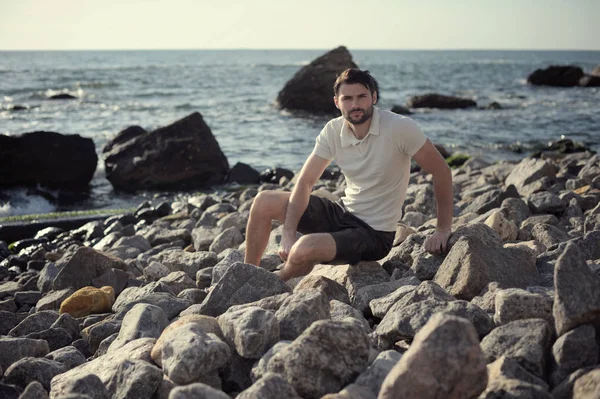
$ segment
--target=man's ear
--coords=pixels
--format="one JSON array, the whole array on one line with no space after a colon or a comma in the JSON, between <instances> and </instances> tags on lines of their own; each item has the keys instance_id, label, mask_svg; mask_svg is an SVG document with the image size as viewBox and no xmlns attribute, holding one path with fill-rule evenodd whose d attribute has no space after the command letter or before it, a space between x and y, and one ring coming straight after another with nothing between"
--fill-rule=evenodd
<instances>
[{"instance_id":1,"label":"man's ear","mask_svg":"<svg viewBox=\"0 0 600 399\"><path fill-rule=\"evenodd\" d=\"M373 93L373 104L375 105L377 103L378 99L378 93L379 92L375 91Z\"/></svg>"},{"instance_id":2,"label":"man's ear","mask_svg":"<svg viewBox=\"0 0 600 399\"><path fill-rule=\"evenodd\" d=\"M334 96L333 99L334 99L334 103L337 109L340 109L337 96Z\"/></svg>"}]
</instances>

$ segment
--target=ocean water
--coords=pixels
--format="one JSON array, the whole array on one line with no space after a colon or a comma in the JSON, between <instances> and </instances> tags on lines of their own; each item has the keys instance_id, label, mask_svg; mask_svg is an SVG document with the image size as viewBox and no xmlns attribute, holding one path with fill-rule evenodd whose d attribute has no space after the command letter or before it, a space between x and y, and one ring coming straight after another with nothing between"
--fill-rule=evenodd
<instances>
[{"instance_id":1,"label":"ocean water","mask_svg":"<svg viewBox=\"0 0 600 399\"><path fill-rule=\"evenodd\" d=\"M0 52L0 101L3 108L13 105L26 105L28 110L19 112L0 110L0 134L14 135L39 130L52 131L92 138L100 156L104 143L129 125L139 125L149 130L169 124L195 111L202 114L232 166L239 160L259 170L276 165L298 171L314 144L314 139L329 118L279 110L274 105L278 92L295 73L327 50L188 50L184 51L106 51ZM369 69L380 85L380 108L389 109L395 104L405 104L411 96L432 92L473 98L481 107L495 101L501 104L502 110L420 110L412 117L435 143L442 144L451 151L481 156L491 161L503 159L515 160L525 156L527 151L563 136L583 142L596 150L600 150L600 89L536 87L525 84L527 76L536 69L555 64L580 66L588 73L600 63L600 52L579 51L371 51L349 49L360 68ZM101 159L90 191L80 198L55 201L61 194L53 191L41 196L36 190L0 189L0 216L54 211L132 207L145 198L172 198L183 193L138 193L134 195L115 192L104 176L104 166ZM77 96L79 100L49 101L48 95L67 93ZM515 147L523 149L521 153L513 152Z\"/></svg>"}]
</instances>

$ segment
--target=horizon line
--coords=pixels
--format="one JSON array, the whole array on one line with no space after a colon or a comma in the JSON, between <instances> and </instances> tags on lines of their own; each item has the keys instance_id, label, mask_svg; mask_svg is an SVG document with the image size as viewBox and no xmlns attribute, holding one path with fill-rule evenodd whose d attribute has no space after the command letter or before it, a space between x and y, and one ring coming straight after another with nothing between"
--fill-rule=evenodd
<instances>
[{"instance_id":1,"label":"horizon line","mask_svg":"<svg viewBox=\"0 0 600 399\"><path fill-rule=\"evenodd\" d=\"M0 52L41 52L45 51L52 52L73 52L96 51L241 51L239 50L248 51L329 51L338 47L330 48L255 48L241 47L239 48L122 48L73 49L59 49L55 48L49 49L4 49L0 48ZM536 51L559 52L571 51L572 52L600 52L600 48L596 49L588 49L584 48L578 49L552 48L457 48L370 48L366 49L362 48L357 48L349 51L512 51L516 52L521 51Z\"/></svg>"}]
</instances>

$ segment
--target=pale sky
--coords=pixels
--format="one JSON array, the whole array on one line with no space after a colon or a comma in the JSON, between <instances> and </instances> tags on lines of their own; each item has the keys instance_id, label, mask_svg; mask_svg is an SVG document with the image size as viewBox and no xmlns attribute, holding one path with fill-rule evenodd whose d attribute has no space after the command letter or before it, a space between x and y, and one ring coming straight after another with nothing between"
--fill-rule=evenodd
<instances>
[{"instance_id":1,"label":"pale sky","mask_svg":"<svg viewBox=\"0 0 600 399\"><path fill-rule=\"evenodd\" d=\"M534 49L600 50L600 0L349 0L341 1L319 0L251 0L245 1L221 0L0 0L0 50L151 49L329 49L343 44L351 49Z\"/></svg>"}]
</instances>

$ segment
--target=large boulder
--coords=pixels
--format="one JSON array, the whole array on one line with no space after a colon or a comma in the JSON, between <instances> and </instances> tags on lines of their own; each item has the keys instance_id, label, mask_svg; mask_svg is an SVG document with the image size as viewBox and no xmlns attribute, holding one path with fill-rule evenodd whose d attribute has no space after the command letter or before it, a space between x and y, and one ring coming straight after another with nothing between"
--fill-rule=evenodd
<instances>
[{"instance_id":1,"label":"large boulder","mask_svg":"<svg viewBox=\"0 0 600 399\"><path fill-rule=\"evenodd\" d=\"M457 109L473 107L477 106L476 102L470 99L466 99L457 97L443 95L435 93L430 93L422 95L410 97L406 107L413 108L428 108L451 109Z\"/></svg>"},{"instance_id":2,"label":"large boulder","mask_svg":"<svg viewBox=\"0 0 600 399\"><path fill-rule=\"evenodd\" d=\"M93 140L76 135L65 135L53 132L37 131L16 136L0 135L0 186L21 185L30 185L34 186L38 184L54 188L79 188L87 186L95 172L98 160Z\"/></svg>"},{"instance_id":3,"label":"large boulder","mask_svg":"<svg viewBox=\"0 0 600 399\"><path fill-rule=\"evenodd\" d=\"M579 80L584 76L584 72L580 67L574 66L549 66L548 68L542 69L538 69L528 76L527 80L529 84L536 85L567 87L576 86L579 84Z\"/></svg>"},{"instance_id":4,"label":"large boulder","mask_svg":"<svg viewBox=\"0 0 600 399\"><path fill-rule=\"evenodd\" d=\"M337 111L333 99L334 94L333 89L333 85L338 75L345 70L349 68L356 68L357 66L353 61L350 53L345 47L341 46L323 55L298 71L291 80L287 82L283 89L279 93L277 99L278 106L283 109L300 110L317 113L333 113Z\"/></svg>"},{"instance_id":5,"label":"large boulder","mask_svg":"<svg viewBox=\"0 0 600 399\"><path fill-rule=\"evenodd\" d=\"M159 128L151 132L143 132L138 129L129 128L118 134L103 150L107 179L117 188L131 191L143 189L189 189L223 182L229 172L229 164L213 134L200 113L194 112L188 116L167 126Z\"/></svg>"}]
</instances>

